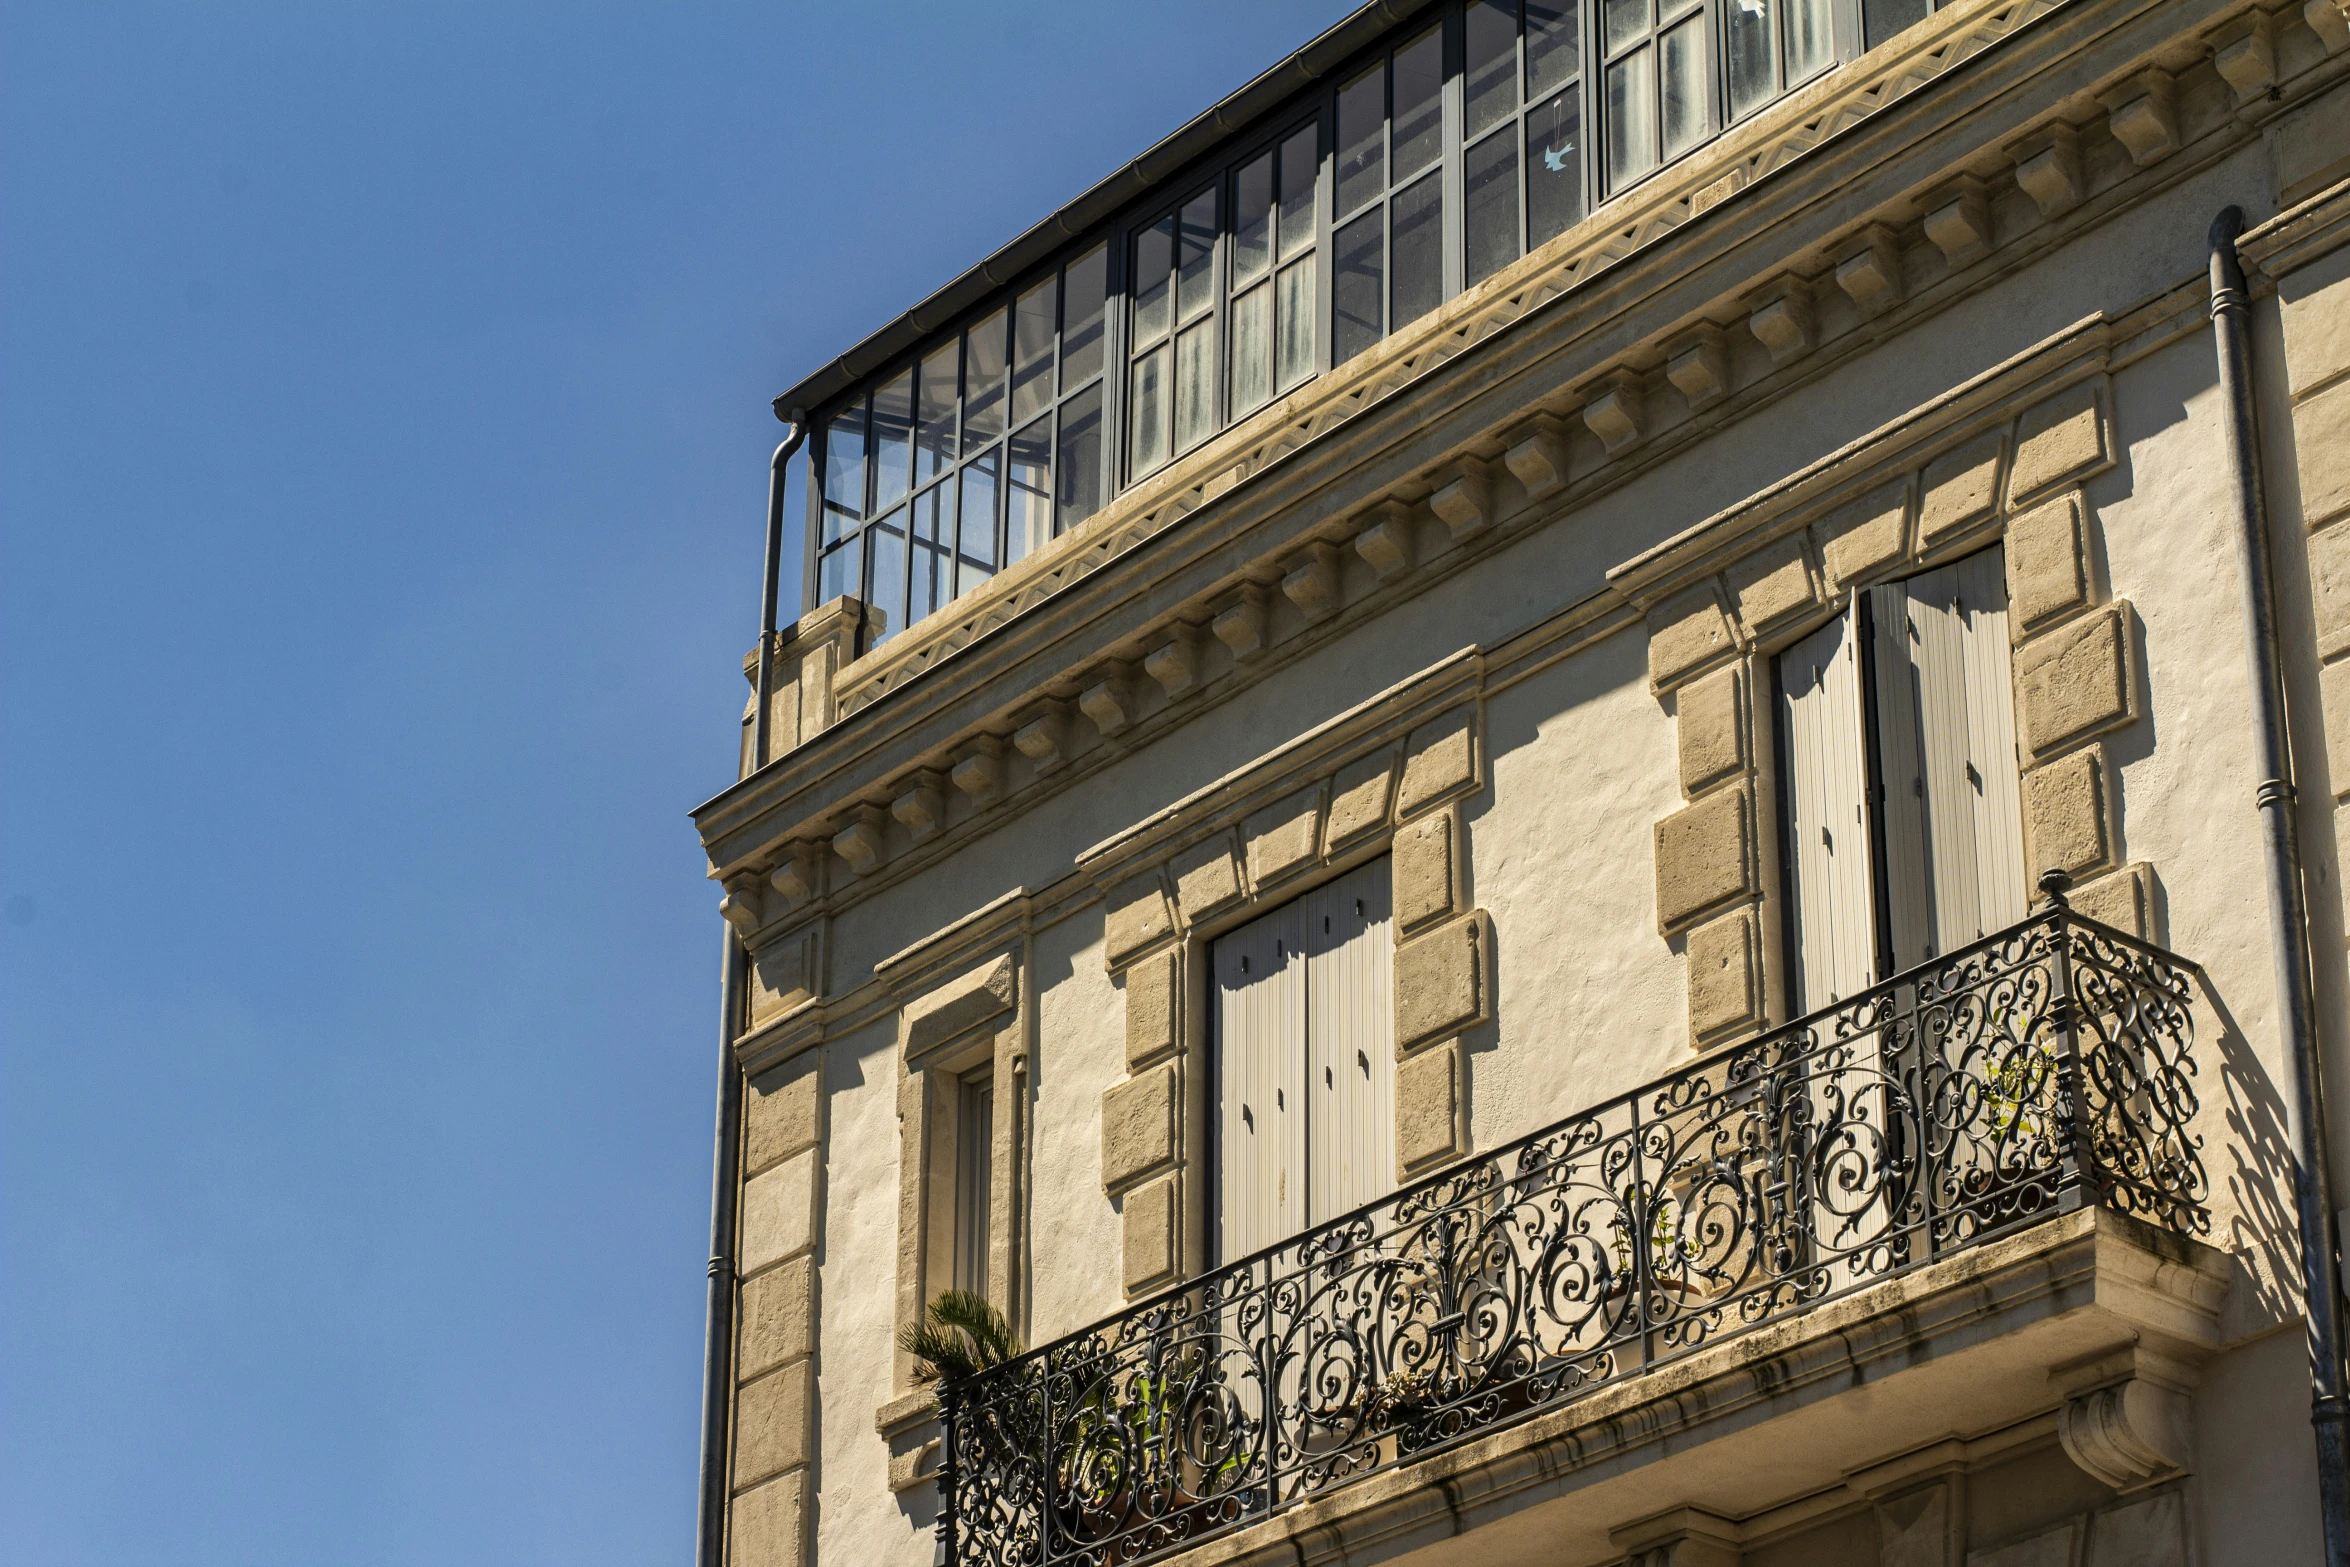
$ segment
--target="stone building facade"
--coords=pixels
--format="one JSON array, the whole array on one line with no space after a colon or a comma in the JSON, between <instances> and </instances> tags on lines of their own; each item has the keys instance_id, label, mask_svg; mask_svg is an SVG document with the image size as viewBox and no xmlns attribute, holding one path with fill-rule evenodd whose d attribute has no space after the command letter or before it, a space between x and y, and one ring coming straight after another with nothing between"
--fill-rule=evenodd
<instances>
[{"instance_id":1,"label":"stone building facade","mask_svg":"<svg viewBox=\"0 0 2350 1567\"><path fill-rule=\"evenodd\" d=\"M2324 1560L2296 1158L2308 1144L2264 866L2262 802L2296 813L2316 1058L2333 1087L2334 1191L2350 1141L2350 991L2338 809L2350 799L2350 14L2339 0L1954 0L1937 8L1751 0L1386 3L1352 19L781 400L810 433L809 608L771 645L767 753L694 816L740 957L727 1017L741 1130L722 1145L720 1559L735 1565L1087 1562L2040 1567ZM2292 754L2291 806L2267 796L2210 263L2214 216L2240 208L2256 444ZM939 1400L898 1338L950 1286L985 1295L1031 1351Z\"/></svg>"}]
</instances>

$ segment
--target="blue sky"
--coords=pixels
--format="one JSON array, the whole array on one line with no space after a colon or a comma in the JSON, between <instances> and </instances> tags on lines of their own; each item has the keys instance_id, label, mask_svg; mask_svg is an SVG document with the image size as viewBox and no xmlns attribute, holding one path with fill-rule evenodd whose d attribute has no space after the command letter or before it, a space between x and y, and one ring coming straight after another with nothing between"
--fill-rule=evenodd
<instances>
[{"instance_id":1,"label":"blue sky","mask_svg":"<svg viewBox=\"0 0 2350 1567\"><path fill-rule=\"evenodd\" d=\"M0 19L0 1558L39 1564L639 1563L688 1560L691 1545L718 926L685 810L727 782L755 613L770 397L1346 13L1342 0L1132 6L413 4L7 4Z\"/></svg>"}]
</instances>

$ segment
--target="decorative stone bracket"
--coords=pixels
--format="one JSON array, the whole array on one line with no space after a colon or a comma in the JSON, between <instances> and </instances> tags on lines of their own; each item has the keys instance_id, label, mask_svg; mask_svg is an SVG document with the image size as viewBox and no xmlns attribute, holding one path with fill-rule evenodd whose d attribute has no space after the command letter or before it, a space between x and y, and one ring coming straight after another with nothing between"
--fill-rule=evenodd
<instances>
[{"instance_id":1,"label":"decorative stone bracket","mask_svg":"<svg viewBox=\"0 0 2350 1567\"><path fill-rule=\"evenodd\" d=\"M2192 1466L2192 1391L2199 1379L2193 1367L2140 1345L2054 1370L2050 1381L2066 1398L2058 1420L2063 1449L2080 1468L2101 1483L2124 1495L2162 1483L2187 1471Z\"/></svg>"}]
</instances>

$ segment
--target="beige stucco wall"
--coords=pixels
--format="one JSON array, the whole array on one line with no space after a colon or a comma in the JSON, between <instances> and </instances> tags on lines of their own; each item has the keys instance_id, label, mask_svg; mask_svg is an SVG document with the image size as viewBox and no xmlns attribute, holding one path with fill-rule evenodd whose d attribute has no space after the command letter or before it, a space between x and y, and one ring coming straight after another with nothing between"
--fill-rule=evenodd
<instances>
[{"instance_id":1,"label":"beige stucco wall","mask_svg":"<svg viewBox=\"0 0 2350 1567\"><path fill-rule=\"evenodd\" d=\"M1017 954L1030 1100L1020 1325L1032 1343L1062 1335L1120 1307L1121 1202L1102 1187L1102 1095L1127 1076L1124 997L1105 950L1105 901L1078 868L1087 851L1463 648L1493 649L1609 587L1609 572L2101 310L2116 318L2201 278L2210 214L2235 201L2257 220L2276 206L2268 153L2256 142L2118 212L2099 227L1733 422L1643 475L1293 659L1212 710L1028 810L1006 811L921 873L842 903L828 922L821 993L844 998L873 987L877 966L1025 888L1037 912L988 950ZM2132 605L2142 717L2106 740L2120 861L2153 867L2152 937L2206 966L2197 1050L2216 1241L2238 1259L2221 1318L2225 1346L2195 1398L2197 1471L2190 1509L2205 1564L2306 1559L2314 1549L2314 1480L2302 1404L2289 1198L2279 1189L2285 1083L2276 1026L2251 754L2251 720L2210 331L2194 325L2122 355L2110 382L2117 463L2086 483L2101 596ZM1463 803L1466 902L1492 921L1494 1020L1465 1034L1469 1146L1483 1151L1673 1069L1690 1053L1682 940L1659 935L1650 824L1681 807L1673 701L1651 692L1648 638L1636 621L1488 687L1480 709L1485 781ZM934 1487L894 1490L875 1413L904 1393L892 1365L900 1247L899 1020L890 1009L821 1041L828 1101L821 1252L816 1561L927 1563ZM2263 366L2285 589L2314 879L2339 865L2291 442L2291 404L2273 367ZM2329 1052L2343 1086L2345 981L2340 903L2314 892ZM1770 1548L1788 1559L1866 1560L1865 1526L1845 1520ZM2050 1481L2049 1517L2109 1501L2061 1466ZM2272 359L2284 346L2274 302L2264 302L2259 344ZM2336 1136L2350 1146L2350 1085L2335 1098ZM1764 875L1763 940L1778 941L1777 906ZM2334 282L2330 307L2350 322L2350 283Z\"/></svg>"}]
</instances>

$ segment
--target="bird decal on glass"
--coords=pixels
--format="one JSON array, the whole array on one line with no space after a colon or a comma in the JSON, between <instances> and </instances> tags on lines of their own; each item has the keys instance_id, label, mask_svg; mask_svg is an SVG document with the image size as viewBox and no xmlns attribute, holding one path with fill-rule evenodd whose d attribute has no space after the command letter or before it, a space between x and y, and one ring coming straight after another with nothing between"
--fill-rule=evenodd
<instances>
[{"instance_id":1,"label":"bird decal on glass","mask_svg":"<svg viewBox=\"0 0 2350 1567\"><path fill-rule=\"evenodd\" d=\"M1551 172L1566 172L1569 168L1569 160L1574 151L1574 145L1570 140L1557 149L1545 149L1543 155L1546 168Z\"/></svg>"}]
</instances>

